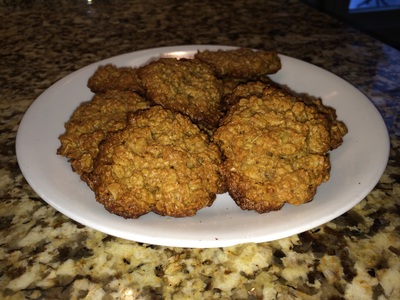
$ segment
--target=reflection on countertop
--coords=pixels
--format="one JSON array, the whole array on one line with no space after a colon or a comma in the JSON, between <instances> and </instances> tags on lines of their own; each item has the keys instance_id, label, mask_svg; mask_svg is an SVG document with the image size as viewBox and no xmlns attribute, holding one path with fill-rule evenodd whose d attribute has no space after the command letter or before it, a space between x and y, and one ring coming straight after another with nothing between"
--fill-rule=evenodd
<instances>
[{"instance_id":1,"label":"reflection on countertop","mask_svg":"<svg viewBox=\"0 0 400 300\"><path fill-rule=\"evenodd\" d=\"M400 157L399 120L400 102L400 52L395 49L296 0L278 1L192 1L95 1L16 1L0 0L1 29L0 34L1 73L0 120L0 298L5 299L331 299L400 299L400 263ZM201 249L168 247L144 244L113 237L81 225L61 214L44 202L30 187L19 170L15 152L15 138L20 120L31 103L50 85L66 75L91 63L113 56L142 49L185 44L214 44L277 50L281 53L315 64L345 79L364 93L380 111L390 133L391 151L387 168L377 186L353 209L330 222L306 232L276 241L256 244L252 243L223 248Z\"/></svg>"}]
</instances>

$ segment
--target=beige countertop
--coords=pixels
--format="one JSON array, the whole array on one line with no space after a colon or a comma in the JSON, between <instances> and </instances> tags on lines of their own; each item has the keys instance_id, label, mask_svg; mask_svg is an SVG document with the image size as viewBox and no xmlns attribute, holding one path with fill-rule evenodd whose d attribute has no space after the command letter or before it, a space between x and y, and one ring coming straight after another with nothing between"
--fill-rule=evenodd
<instances>
[{"instance_id":1,"label":"beige countertop","mask_svg":"<svg viewBox=\"0 0 400 300\"><path fill-rule=\"evenodd\" d=\"M400 299L400 171L399 162L400 52L377 40L323 14L298 1L175 1L119 1L4 1L0 2L0 90L0 299ZM87 65L112 56L148 48L190 44L210 44L269 49L312 63L330 71L348 81L366 95L380 111L390 134L391 148L388 165L378 184L358 205L338 218L306 232L272 242L244 244L230 247L205 249L181 248L143 244L114 237L79 224L58 212L39 197L26 182L18 166L15 150L15 139L19 123L31 103L54 82Z\"/></svg>"}]
</instances>

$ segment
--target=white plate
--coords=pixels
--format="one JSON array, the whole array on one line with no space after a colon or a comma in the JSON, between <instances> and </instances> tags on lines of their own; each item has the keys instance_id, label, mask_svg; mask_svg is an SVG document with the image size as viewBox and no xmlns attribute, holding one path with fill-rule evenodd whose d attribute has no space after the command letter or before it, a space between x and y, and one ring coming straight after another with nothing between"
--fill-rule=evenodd
<instances>
[{"instance_id":1,"label":"white plate","mask_svg":"<svg viewBox=\"0 0 400 300\"><path fill-rule=\"evenodd\" d=\"M64 132L64 124L79 103L90 99L92 95L86 85L88 79L101 64L112 63L118 66L139 66L159 56L190 57L198 50L230 49L232 47L204 45L200 46L193 45L150 49L113 57L90 65L75 72L58 81L37 98L27 111L21 122L16 139L16 151L19 165L26 179L33 189L49 204L62 213L80 223L111 235L135 241L166 246L193 247L203 248L228 246L249 242L263 242L283 238L311 229L340 216L362 200L374 187L379 180L386 166L389 153L389 139L386 127L377 109L362 93L345 81L329 72L307 63L281 54L282 69L271 77L275 81L286 84L297 92L305 92L322 98L325 104L336 108L338 117L347 124L349 132L345 137L343 145L331 153L332 170L330 180L318 188L317 194L312 202L299 206L285 205L280 211L262 214L239 209L228 194L220 195L211 207L200 210L194 217L176 219L169 217L163 217L150 213L135 220L127 220L107 212L102 205L97 203L93 193L72 170L66 159L56 154L59 143L58 136Z\"/></svg>"}]
</instances>

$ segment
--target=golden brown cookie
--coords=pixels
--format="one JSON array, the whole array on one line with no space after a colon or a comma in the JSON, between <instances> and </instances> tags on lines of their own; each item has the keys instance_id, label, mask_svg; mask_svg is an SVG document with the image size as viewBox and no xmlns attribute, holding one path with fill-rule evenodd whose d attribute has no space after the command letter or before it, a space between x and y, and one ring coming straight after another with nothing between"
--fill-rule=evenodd
<instances>
[{"instance_id":1,"label":"golden brown cookie","mask_svg":"<svg viewBox=\"0 0 400 300\"><path fill-rule=\"evenodd\" d=\"M92 170L93 166L93 159L97 156L99 143L106 138L108 134L122 129L126 126L128 113L141 109L149 108L149 103L135 92L110 90L105 93L95 95L91 101L82 103L74 112L68 121L65 125L65 132L59 138L61 145L57 150L57 154L67 157L71 163L73 170L79 174L83 180L89 183L87 176Z\"/></svg>"},{"instance_id":2,"label":"golden brown cookie","mask_svg":"<svg viewBox=\"0 0 400 300\"><path fill-rule=\"evenodd\" d=\"M223 99L224 106L228 108L232 106L238 102L243 98L248 98L252 96L262 97L263 93L264 90L270 86L271 85L264 82L258 81L251 81L249 82L237 85L237 86L232 89L231 93L227 94Z\"/></svg>"},{"instance_id":3,"label":"golden brown cookie","mask_svg":"<svg viewBox=\"0 0 400 300\"><path fill-rule=\"evenodd\" d=\"M98 67L94 74L89 78L88 82L88 86L90 90L94 93L101 93L110 90L130 91L134 91L142 94L143 90L137 75L137 68L129 67L118 67L114 65L110 64L106 64Z\"/></svg>"},{"instance_id":4,"label":"golden brown cookie","mask_svg":"<svg viewBox=\"0 0 400 300\"><path fill-rule=\"evenodd\" d=\"M314 105L320 113L324 114L327 118L329 122L330 133L331 139L331 147L330 145L331 150L338 148L343 142L343 137L348 133L348 129L343 121L337 119L336 111L334 108L324 105L321 98L313 97L306 94L301 94L298 98L302 101L308 105Z\"/></svg>"},{"instance_id":5,"label":"golden brown cookie","mask_svg":"<svg viewBox=\"0 0 400 300\"><path fill-rule=\"evenodd\" d=\"M180 60L173 58L162 58L142 67L139 71L139 77L145 90L148 99L164 107L181 113L188 116L194 123L209 130L216 128L221 115L222 82L216 78L211 67L197 60L184 59Z\"/></svg>"},{"instance_id":6,"label":"golden brown cookie","mask_svg":"<svg viewBox=\"0 0 400 300\"><path fill-rule=\"evenodd\" d=\"M137 218L151 211L164 216L180 217L193 216L200 209L211 205L216 198L216 194L225 191L225 184L219 169L221 161L220 150L216 145L210 142L208 136L204 133L185 116L179 113L164 109L160 106L154 106L150 108L131 115L129 119L129 124L124 130L114 133L102 143L93 174L96 198L98 202L102 203L108 211L126 218Z\"/></svg>"},{"instance_id":7,"label":"golden brown cookie","mask_svg":"<svg viewBox=\"0 0 400 300\"><path fill-rule=\"evenodd\" d=\"M341 121L337 119L336 110L333 108L323 104L322 99L311 96L307 94L298 94L286 87L281 86L271 80L265 80L264 78L263 82L259 81L255 82L250 82L236 86L231 93L225 96L223 100L224 105L228 108L236 103L243 98L248 98L252 96L262 97L266 88L271 90L278 89L281 93L285 93L288 95L288 99L292 99L292 101L302 101L308 106L313 106L317 111L325 116L329 124L330 138L330 149L332 150L337 148L343 143L343 138L348 132L347 126Z\"/></svg>"},{"instance_id":8,"label":"golden brown cookie","mask_svg":"<svg viewBox=\"0 0 400 300\"><path fill-rule=\"evenodd\" d=\"M221 125L214 134L214 140L221 148L226 159L222 168L223 173L226 178L229 193L238 205L244 210L255 210L260 213L279 209L286 203L298 205L312 200L318 186L329 179L330 163L327 153L330 148L330 142L329 123L326 117L313 106L309 106L279 89L266 85L262 92L242 99L232 106L226 115L221 121Z\"/></svg>"},{"instance_id":9,"label":"golden brown cookie","mask_svg":"<svg viewBox=\"0 0 400 300\"><path fill-rule=\"evenodd\" d=\"M196 53L194 57L209 64L214 67L216 73L219 78L229 77L252 80L255 80L262 76L275 73L281 69L281 62L278 54L274 51L256 51L246 48L241 48L233 50L225 50L211 51L207 50Z\"/></svg>"}]
</instances>

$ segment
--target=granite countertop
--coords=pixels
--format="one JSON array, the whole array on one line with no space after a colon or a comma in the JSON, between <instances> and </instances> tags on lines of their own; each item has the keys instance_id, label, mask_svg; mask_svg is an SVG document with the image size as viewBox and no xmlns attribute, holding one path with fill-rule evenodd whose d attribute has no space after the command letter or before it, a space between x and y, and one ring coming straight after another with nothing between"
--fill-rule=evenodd
<instances>
[{"instance_id":1,"label":"granite countertop","mask_svg":"<svg viewBox=\"0 0 400 300\"><path fill-rule=\"evenodd\" d=\"M0 299L400 299L400 151L400 88L400 52L298 1L268 1L260 0L238 1L205 1L150 0L146 1L20 0L0 0L0 90ZM70 73L94 62L116 55L149 48L187 44L214 44L277 50L281 53L315 64L345 79L368 96L381 113L389 131L391 146L389 163L377 186L354 208L330 222L300 234L271 242L243 244L231 247L204 249L180 248L145 244L114 237L81 225L58 212L39 197L26 182L18 166L15 149L15 139L19 123L31 103L53 83Z\"/></svg>"}]
</instances>

